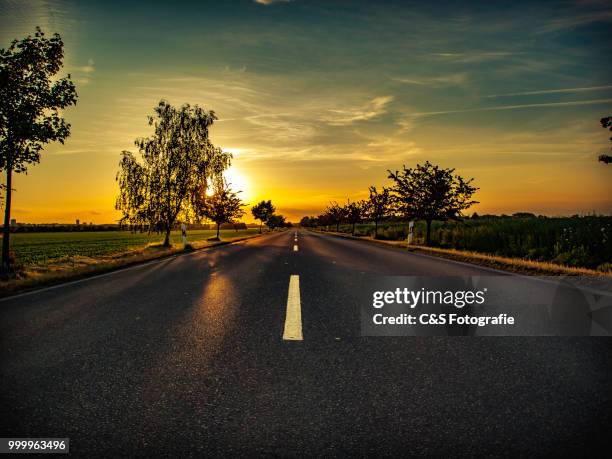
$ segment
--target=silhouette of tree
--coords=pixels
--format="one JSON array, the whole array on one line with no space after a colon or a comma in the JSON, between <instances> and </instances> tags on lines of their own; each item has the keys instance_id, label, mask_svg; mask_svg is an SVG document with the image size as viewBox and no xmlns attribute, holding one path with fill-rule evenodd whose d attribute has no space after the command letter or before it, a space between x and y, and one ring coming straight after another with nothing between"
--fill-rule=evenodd
<instances>
[{"instance_id":1,"label":"silhouette of tree","mask_svg":"<svg viewBox=\"0 0 612 459\"><path fill-rule=\"evenodd\" d=\"M304 216L300 221L300 226L303 227L311 227L316 226L316 217L308 216Z\"/></svg>"},{"instance_id":2,"label":"silhouette of tree","mask_svg":"<svg viewBox=\"0 0 612 459\"><path fill-rule=\"evenodd\" d=\"M138 156L128 151L123 151L119 170L116 179L119 184L120 192L116 202L116 208L124 213L120 222L135 225L148 225L149 229L161 227L165 233L164 246L170 246L170 233L180 213L184 213L184 220L202 215L206 192L210 183L220 180L222 172L230 165L231 154L213 146L209 138L209 128L216 118L214 111L207 111L196 105L192 107L186 104L177 109L162 99L154 110L155 114L149 117L149 123L154 129L154 134L150 137L137 139L135 143L139 150Z\"/></svg>"},{"instance_id":3,"label":"silhouette of tree","mask_svg":"<svg viewBox=\"0 0 612 459\"><path fill-rule=\"evenodd\" d=\"M423 165L417 164L416 168L408 168L404 166L402 171L389 171L389 176L395 183L392 189L397 210L407 218L411 218L425 220L427 226L426 237L426 244L429 245L431 241L431 224L433 220L444 220L460 216L462 211L478 202L471 200L472 195L479 189L471 185L473 179L465 180L461 176L454 174L455 169L443 169L428 162Z\"/></svg>"},{"instance_id":4,"label":"silhouette of tree","mask_svg":"<svg viewBox=\"0 0 612 459\"><path fill-rule=\"evenodd\" d=\"M375 226L374 238L376 239L378 234L378 226L379 222L387 218L390 211L391 201L391 194L387 188L383 187L382 191L379 192L374 185L369 188L370 195L367 207L367 218L371 219L374 222Z\"/></svg>"},{"instance_id":5,"label":"silhouette of tree","mask_svg":"<svg viewBox=\"0 0 612 459\"><path fill-rule=\"evenodd\" d=\"M272 204L271 200L267 201L263 200L251 208L251 212L255 219L260 220L260 229L259 233L262 234L262 229L263 223L267 221L275 212L275 208Z\"/></svg>"},{"instance_id":6,"label":"silhouette of tree","mask_svg":"<svg viewBox=\"0 0 612 459\"><path fill-rule=\"evenodd\" d=\"M354 237L355 233L355 228L356 224L362 221L362 219L366 212L366 203L364 200L351 202L352 201L348 200L347 204L344 208L344 214L347 221L352 225L351 233Z\"/></svg>"},{"instance_id":7,"label":"silhouette of tree","mask_svg":"<svg viewBox=\"0 0 612 459\"><path fill-rule=\"evenodd\" d=\"M325 213L328 217L330 224L336 224L336 231L339 231L339 226L346 217L346 210L335 201L330 203L330 205L325 209Z\"/></svg>"},{"instance_id":8,"label":"silhouette of tree","mask_svg":"<svg viewBox=\"0 0 612 459\"><path fill-rule=\"evenodd\" d=\"M285 226L286 225L285 218L284 216L275 214L270 216L266 222L266 224L272 231L276 228L281 228Z\"/></svg>"},{"instance_id":9,"label":"silhouette of tree","mask_svg":"<svg viewBox=\"0 0 612 459\"><path fill-rule=\"evenodd\" d=\"M202 216L212 221L216 224L216 239L219 239L220 229L220 225L224 223L231 223L245 214L244 205L238 196L237 192L233 192L229 187L225 180L221 179L216 182L214 192L211 196L207 197L203 195L201 204L199 207Z\"/></svg>"},{"instance_id":10,"label":"silhouette of tree","mask_svg":"<svg viewBox=\"0 0 612 459\"><path fill-rule=\"evenodd\" d=\"M609 117L604 117L600 120L601 124L604 129L607 129L612 132L612 116L607 116ZM612 155L603 154L599 156L598 160L606 164L610 164L612 161ZM612 141L612 137L610 137L610 141Z\"/></svg>"},{"instance_id":11,"label":"silhouette of tree","mask_svg":"<svg viewBox=\"0 0 612 459\"><path fill-rule=\"evenodd\" d=\"M0 49L0 170L6 173L4 221L2 252L2 269L5 273L10 270L9 248L12 189L12 173L27 173L28 166L40 162L40 154L45 144L55 141L63 143L70 133L70 126L60 115L60 110L76 103L77 97L75 86L69 75L59 80L55 77L63 65L64 45L59 35L55 34L47 39L41 29L37 26L35 34L19 41L15 39L7 49Z\"/></svg>"}]
</instances>

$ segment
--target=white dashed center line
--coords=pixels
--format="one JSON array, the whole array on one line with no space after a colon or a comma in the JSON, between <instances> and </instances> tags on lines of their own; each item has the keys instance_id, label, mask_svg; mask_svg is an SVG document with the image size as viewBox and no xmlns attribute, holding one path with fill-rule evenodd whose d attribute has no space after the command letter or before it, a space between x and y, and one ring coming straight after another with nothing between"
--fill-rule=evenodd
<instances>
[{"instance_id":1,"label":"white dashed center line","mask_svg":"<svg viewBox=\"0 0 612 459\"><path fill-rule=\"evenodd\" d=\"M300 292L299 281L299 275L291 275L289 284L285 323L283 336L283 340L294 340L303 341L301 314Z\"/></svg>"}]
</instances>

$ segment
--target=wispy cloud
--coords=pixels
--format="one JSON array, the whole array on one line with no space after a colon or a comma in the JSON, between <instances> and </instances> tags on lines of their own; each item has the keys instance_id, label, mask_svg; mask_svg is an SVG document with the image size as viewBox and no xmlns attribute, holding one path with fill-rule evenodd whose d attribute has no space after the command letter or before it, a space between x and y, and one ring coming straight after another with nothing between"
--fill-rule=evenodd
<instances>
[{"instance_id":1,"label":"wispy cloud","mask_svg":"<svg viewBox=\"0 0 612 459\"><path fill-rule=\"evenodd\" d=\"M605 85L603 86L597 86L583 87L569 88L557 89L543 90L529 91L509 93L486 95L482 97L486 98L490 98L509 97L513 96L536 95L550 94L561 93L569 93L582 92L604 90L608 89L612 89L612 85Z\"/></svg>"},{"instance_id":2,"label":"wispy cloud","mask_svg":"<svg viewBox=\"0 0 612 459\"><path fill-rule=\"evenodd\" d=\"M612 103L612 98L606 99L599 99L580 101L554 102L548 103L523 104L515 105L496 106L488 107L482 107L466 109L436 111L415 113L410 116L416 117L427 116L474 112L511 110L544 107L573 106Z\"/></svg>"},{"instance_id":3,"label":"wispy cloud","mask_svg":"<svg viewBox=\"0 0 612 459\"><path fill-rule=\"evenodd\" d=\"M276 3L288 3L293 0L254 0L255 2L256 3L264 5L270 5Z\"/></svg>"},{"instance_id":4,"label":"wispy cloud","mask_svg":"<svg viewBox=\"0 0 612 459\"><path fill-rule=\"evenodd\" d=\"M467 79L466 73L458 73L454 74L439 76L406 77L392 77L391 80L398 83L422 86L434 86L455 85L459 85L465 83Z\"/></svg>"},{"instance_id":5,"label":"wispy cloud","mask_svg":"<svg viewBox=\"0 0 612 459\"><path fill-rule=\"evenodd\" d=\"M337 126L348 125L360 121L370 120L378 117L386 113L387 105L393 101L393 96L383 96L379 97L376 97L366 104L360 107L352 109L330 109L329 112L333 115L323 117L323 120L329 124Z\"/></svg>"},{"instance_id":6,"label":"wispy cloud","mask_svg":"<svg viewBox=\"0 0 612 459\"><path fill-rule=\"evenodd\" d=\"M609 10L605 11L595 11L552 19L547 23L536 31L536 33L548 33L582 26L597 22L608 22L612 21L612 11Z\"/></svg>"},{"instance_id":7,"label":"wispy cloud","mask_svg":"<svg viewBox=\"0 0 612 459\"><path fill-rule=\"evenodd\" d=\"M75 67L74 69L75 77L75 82L79 84L84 85L90 83L92 74L95 72L95 68L93 59L89 58L87 65Z\"/></svg>"},{"instance_id":8,"label":"wispy cloud","mask_svg":"<svg viewBox=\"0 0 612 459\"><path fill-rule=\"evenodd\" d=\"M444 61L456 63L477 63L486 61L502 59L523 54L522 52L515 52L497 51L493 52L481 51L475 52L441 52L431 53L431 56L438 58Z\"/></svg>"}]
</instances>

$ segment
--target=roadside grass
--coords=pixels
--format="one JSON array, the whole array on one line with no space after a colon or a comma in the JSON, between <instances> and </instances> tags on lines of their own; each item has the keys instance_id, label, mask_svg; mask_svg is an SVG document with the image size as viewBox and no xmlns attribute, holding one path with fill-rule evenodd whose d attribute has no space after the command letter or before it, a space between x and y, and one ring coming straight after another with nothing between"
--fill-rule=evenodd
<instances>
[{"instance_id":1,"label":"roadside grass","mask_svg":"<svg viewBox=\"0 0 612 459\"><path fill-rule=\"evenodd\" d=\"M193 231L188 234L188 244L185 248L181 241L180 232L172 232L171 247L163 247L163 237L159 236L144 238L145 235L126 232L58 233L34 233L14 234L22 237L15 238L15 245L11 244L19 270L14 277L0 281L0 296L5 296L26 290L103 273L157 259L208 248L259 236L259 229L237 230L221 230L221 240L209 240L210 235L217 235L215 230L203 230Z\"/></svg>"},{"instance_id":2,"label":"roadside grass","mask_svg":"<svg viewBox=\"0 0 612 459\"><path fill-rule=\"evenodd\" d=\"M604 272L612 270L612 216L587 215L566 217L506 216L485 216L445 222L433 221L430 247L486 254L506 258L528 260L559 265L590 269ZM408 221L386 221L379 224L378 239L399 241L406 240L408 233ZM414 226L414 244L424 245L425 235L425 222L417 221ZM374 233L374 224L370 222L356 224L355 235L372 237ZM350 233L352 229L350 225L342 224L339 232Z\"/></svg>"},{"instance_id":3,"label":"roadside grass","mask_svg":"<svg viewBox=\"0 0 612 459\"><path fill-rule=\"evenodd\" d=\"M612 271L604 272L586 268L567 266L550 262L537 261L493 255L472 251L431 247L420 245L408 245L406 241L395 241L381 240L366 236L353 236L340 232L326 232L322 233L366 242L405 249L411 252L440 257L487 267L526 275L584 276L605 277L612 277Z\"/></svg>"}]
</instances>

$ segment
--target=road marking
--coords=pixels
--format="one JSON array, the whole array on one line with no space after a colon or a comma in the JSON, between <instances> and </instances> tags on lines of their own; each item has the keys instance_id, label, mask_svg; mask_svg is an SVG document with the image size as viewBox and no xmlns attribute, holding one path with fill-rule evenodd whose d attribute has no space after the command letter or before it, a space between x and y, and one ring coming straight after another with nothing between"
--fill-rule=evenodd
<instances>
[{"instance_id":1,"label":"road marking","mask_svg":"<svg viewBox=\"0 0 612 459\"><path fill-rule=\"evenodd\" d=\"M296 252L298 251L298 245L294 245L293 247L293 251Z\"/></svg>"},{"instance_id":2,"label":"road marking","mask_svg":"<svg viewBox=\"0 0 612 459\"><path fill-rule=\"evenodd\" d=\"M291 275L289 284L285 323L283 336L283 340L293 340L302 341L303 339L302 331L301 310L300 298L299 275Z\"/></svg>"}]
</instances>

